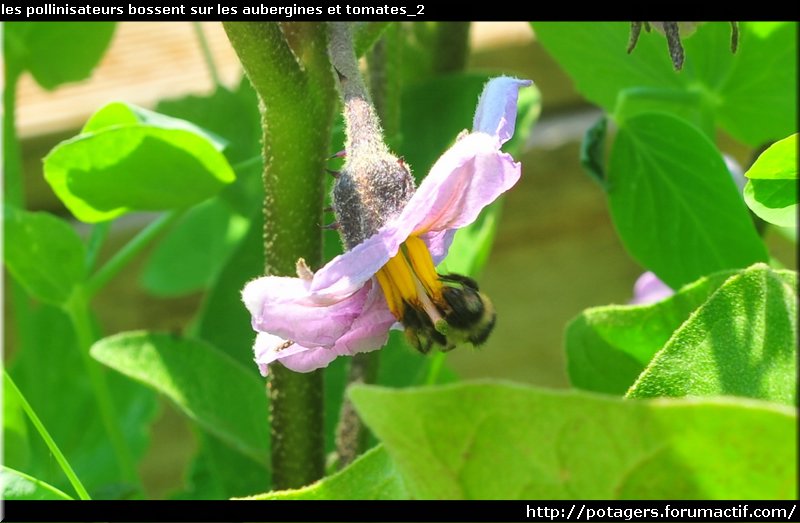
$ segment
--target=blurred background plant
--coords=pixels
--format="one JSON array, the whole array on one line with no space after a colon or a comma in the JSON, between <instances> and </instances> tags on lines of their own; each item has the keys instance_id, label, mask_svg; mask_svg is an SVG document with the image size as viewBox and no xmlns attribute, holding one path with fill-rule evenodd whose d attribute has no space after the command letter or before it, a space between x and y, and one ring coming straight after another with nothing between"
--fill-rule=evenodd
<instances>
[{"instance_id":1,"label":"blurred background plant","mask_svg":"<svg viewBox=\"0 0 800 523\"><path fill-rule=\"evenodd\" d=\"M496 377L548 388L575 388L628 396L734 395L794 406L796 325L785 313L797 297L792 273L753 263L796 269L796 205L787 199L797 179L751 171L750 208L757 212L756 228L722 161L722 150L748 170L765 147L796 132L796 23L742 23L738 54L730 54L730 25L704 23L685 42L684 70L675 73L662 35L642 33L634 53L626 55L629 24L474 23L426 23L377 25L361 43L369 79L396 102L382 109L389 142L420 177L462 128L469 127L476 98L487 78L500 73L534 79L538 89L521 90L517 135L505 148L524 164L521 182L456 239L445 270L474 275L498 308L498 326L486 346L421 357L395 335L381 354L376 383L393 389ZM5 24L4 163L5 301L4 364L23 396L4 380L5 498L228 498L270 490L267 400L252 358L250 320L238 297L244 282L263 273L260 122L256 97L219 23L11 23ZM741 431L742 471L765 460L793 464L792 449L768 444L796 433L794 409L772 405L744 409L734 401L661 411L645 402L627 405L570 391L564 398L539 388L526 392L495 384L459 384L439 394L358 389L352 399L383 445L316 489L271 497L558 497L563 487L577 497L790 497L797 494L792 465L769 481L723 482L724 459L708 450L718 435ZM443 471L421 462L458 449L430 449L431 441L454 441L450 430L508 441L526 456L502 482L479 482L488 454L476 451L473 463L462 466L461 486L424 480ZM574 425L573 458L575 478L597 478L579 488L529 484L531 466L551 470L552 447L530 455L531 435ZM339 358L325 372L325 442L330 453L350 358ZM643 476L658 469L657 482L630 482L611 492L617 473L666 436L674 452L659 463L638 467ZM634 308L595 305L628 303L638 276L648 269L679 293L666 301ZM597 480L602 465L583 454L602 454L633 433L642 434L642 442ZM699 361L714 387L697 389L673 371ZM754 367L737 357L720 366L711 364L721 344L764 363ZM768 294L773 336L765 340L762 323L750 324L766 306L751 299ZM497 432L482 433L463 418L484 408ZM514 419L513 402L533 413L515 435L502 432ZM603 445L581 437L607 429L610 419L622 428ZM741 339L699 343L696 336L726 331L743 332ZM335 231L325 231L324 258L329 260L342 249ZM764 445L747 446L747 426L767 427ZM688 475L678 454L707 454ZM438 420L447 411L461 421L419 426L413 419ZM397 430L401 426L425 446L411 451ZM336 120L330 153L341 150L341 123ZM54 444L26 417L33 410ZM341 479L344 473L362 477L356 488ZM403 477L375 489L375 478ZM707 323L686 323L693 310ZM58 448L75 472L66 474ZM506 461L492 448L492 460Z\"/></svg>"}]
</instances>

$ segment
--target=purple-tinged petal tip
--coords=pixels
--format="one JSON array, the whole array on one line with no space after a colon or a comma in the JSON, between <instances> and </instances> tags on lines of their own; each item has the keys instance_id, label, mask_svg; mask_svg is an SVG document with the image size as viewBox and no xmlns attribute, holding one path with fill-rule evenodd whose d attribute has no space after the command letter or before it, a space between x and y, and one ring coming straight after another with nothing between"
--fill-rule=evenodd
<instances>
[{"instance_id":1,"label":"purple-tinged petal tip","mask_svg":"<svg viewBox=\"0 0 800 523\"><path fill-rule=\"evenodd\" d=\"M478 102L473 122L473 131L485 133L498 138L501 144L509 140L514 135L517 112L518 92L521 87L533 85L531 80L522 80L511 77L501 76L490 80L485 86Z\"/></svg>"}]
</instances>

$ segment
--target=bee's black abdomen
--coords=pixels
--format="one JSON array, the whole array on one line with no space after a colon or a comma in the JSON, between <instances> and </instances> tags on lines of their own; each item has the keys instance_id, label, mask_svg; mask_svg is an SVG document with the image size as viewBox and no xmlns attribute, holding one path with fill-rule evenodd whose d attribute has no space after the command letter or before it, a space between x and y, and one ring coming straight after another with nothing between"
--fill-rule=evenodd
<instances>
[{"instance_id":1,"label":"bee's black abdomen","mask_svg":"<svg viewBox=\"0 0 800 523\"><path fill-rule=\"evenodd\" d=\"M497 313L493 312L488 322L479 329L472 332L468 339L470 343L476 346L485 343L492 331L495 325L496 321L496 314Z\"/></svg>"},{"instance_id":2,"label":"bee's black abdomen","mask_svg":"<svg viewBox=\"0 0 800 523\"><path fill-rule=\"evenodd\" d=\"M470 287L444 287L443 292L443 297L450 307L451 311L446 317L447 322L452 326L459 329L469 329L476 323L480 321L484 313L484 305L479 294Z\"/></svg>"}]
</instances>

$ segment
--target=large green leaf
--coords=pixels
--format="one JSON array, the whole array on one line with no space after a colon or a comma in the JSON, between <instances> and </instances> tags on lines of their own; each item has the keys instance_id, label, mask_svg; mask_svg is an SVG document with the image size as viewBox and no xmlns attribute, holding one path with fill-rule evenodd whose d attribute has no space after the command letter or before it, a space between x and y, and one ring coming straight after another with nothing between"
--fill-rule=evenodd
<instances>
[{"instance_id":1,"label":"large green leaf","mask_svg":"<svg viewBox=\"0 0 800 523\"><path fill-rule=\"evenodd\" d=\"M718 105L716 111L720 125L733 136L752 146L757 146L777 140L797 131L798 68L797 61L798 24L794 22L747 22L742 25L740 48L735 58L731 60L731 68L712 73L717 83L706 82L710 86L715 88ZM687 41L687 53L696 53L705 57L711 71L712 67L721 65L724 49L718 48L714 51L708 48L709 41L700 39L696 41ZM727 35L724 25L717 28L718 41L722 41Z\"/></svg>"},{"instance_id":2,"label":"large green leaf","mask_svg":"<svg viewBox=\"0 0 800 523\"><path fill-rule=\"evenodd\" d=\"M102 57L111 40L116 24L112 22L93 22L8 22L4 25L5 51L6 59L12 62L12 66L18 70L30 71L37 83L46 89L51 90L65 83L87 79Z\"/></svg>"},{"instance_id":3,"label":"large green leaf","mask_svg":"<svg viewBox=\"0 0 800 523\"><path fill-rule=\"evenodd\" d=\"M715 146L696 128L667 114L645 113L627 119L622 123L611 153L608 172L608 196L611 213L616 227L627 249L636 260L655 273L670 287L676 288L715 271L746 267L756 262L769 260L766 249L753 224L723 160Z\"/></svg>"},{"instance_id":4,"label":"large green leaf","mask_svg":"<svg viewBox=\"0 0 800 523\"><path fill-rule=\"evenodd\" d=\"M235 179L234 172L220 151L225 145L215 137L192 124L121 103L112 103L99 110L89 121L81 134L56 146L44 160L44 176L56 194L77 218L87 222L98 222L112 219L130 211L163 210L188 207L214 195Z\"/></svg>"},{"instance_id":5,"label":"large green leaf","mask_svg":"<svg viewBox=\"0 0 800 523\"><path fill-rule=\"evenodd\" d=\"M70 225L63 220L45 212L27 212L5 205L4 212L4 260L10 272L29 294L44 302L56 305L64 305L76 287L83 282L85 275L84 264L85 248L79 237Z\"/></svg>"},{"instance_id":6,"label":"large green leaf","mask_svg":"<svg viewBox=\"0 0 800 523\"><path fill-rule=\"evenodd\" d=\"M797 227L798 205L797 200L798 178L797 153L798 142L796 133L773 144L762 154L744 175L749 179L744 191L745 202L760 218L773 224L785 227Z\"/></svg>"},{"instance_id":7,"label":"large green leaf","mask_svg":"<svg viewBox=\"0 0 800 523\"><path fill-rule=\"evenodd\" d=\"M96 342L91 349L91 355L100 362L159 391L174 401L180 409L210 432L237 450L258 462L266 463L269 455L269 433L267 422L268 409L266 391L261 381L232 359L205 342L168 335L141 331L118 334Z\"/></svg>"},{"instance_id":8,"label":"large green leaf","mask_svg":"<svg viewBox=\"0 0 800 523\"><path fill-rule=\"evenodd\" d=\"M116 498L129 495L136 486L120 483L122 476L116 453L103 422L92 381L86 369L87 360L81 356L70 321L64 312L52 306L43 305L33 308L24 332L19 335L15 352L9 364L9 372L56 443L68 460L76 474L94 499ZM157 397L149 390L115 373L101 369L108 373L106 380L115 412L115 417L134 463L143 456L149 441L149 427L157 415ZM32 434L29 440L30 458L27 465L20 470L69 493L74 491L59 468L55 466L50 452L42 440Z\"/></svg>"},{"instance_id":9,"label":"large green leaf","mask_svg":"<svg viewBox=\"0 0 800 523\"><path fill-rule=\"evenodd\" d=\"M658 352L628 392L628 397L732 395L763 399L793 405L797 403L797 278L795 271L774 271L765 265L758 264L729 278L675 333L662 350Z\"/></svg>"},{"instance_id":10,"label":"large green leaf","mask_svg":"<svg viewBox=\"0 0 800 523\"><path fill-rule=\"evenodd\" d=\"M662 111L688 113L710 111L720 125L736 138L754 146L786 136L796 130L797 93L797 25L792 22L769 23L759 22L740 22L740 46L735 55L730 52L731 29L727 22L705 23L691 37L684 39L685 61L682 72L674 71L664 37L656 32L642 32L636 47L630 54L626 53L631 24L622 22L604 22L565 23L537 22L532 25L538 39L573 79L579 91L590 100L612 113L616 111L620 94L629 89L651 88L654 94L651 109L662 103Z\"/></svg>"},{"instance_id":11,"label":"large green leaf","mask_svg":"<svg viewBox=\"0 0 800 523\"><path fill-rule=\"evenodd\" d=\"M567 325L565 340L568 375L573 386L588 390L613 394L624 394L649 363L655 353L662 348L679 326L721 285L736 272L724 271L700 279L684 287L667 299L656 303L643 305L611 305L587 309Z\"/></svg>"},{"instance_id":12,"label":"large green leaf","mask_svg":"<svg viewBox=\"0 0 800 523\"><path fill-rule=\"evenodd\" d=\"M797 417L794 409L769 403L726 399L631 401L572 391L550 391L506 383L480 382L430 388L398 390L364 386L354 387L350 394L359 413L385 446L412 497L430 499L758 499L795 498L797 490Z\"/></svg>"},{"instance_id":13,"label":"large green leaf","mask_svg":"<svg viewBox=\"0 0 800 523\"><path fill-rule=\"evenodd\" d=\"M682 88L687 74L674 73L664 38L657 34L642 32L635 49L631 54L626 53L631 24L623 22L578 22L574 23L552 22L534 22L532 25L537 39L571 77L577 88L588 100L601 106L613 114L619 92L630 87ZM686 58L687 68L692 57Z\"/></svg>"},{"instance_id":14,"label":"large green leaf","mask_svg":"<svg viewBox=\"0 0 800 523\"><path fill-rule=\"evenodd\" d=\"M346 468L313 484L294 490L275 491L244 498L252 500L386 500L409 499L408 493L390 457L381 445L370 450L360 457Z\"/></svg>"}]
</instances>

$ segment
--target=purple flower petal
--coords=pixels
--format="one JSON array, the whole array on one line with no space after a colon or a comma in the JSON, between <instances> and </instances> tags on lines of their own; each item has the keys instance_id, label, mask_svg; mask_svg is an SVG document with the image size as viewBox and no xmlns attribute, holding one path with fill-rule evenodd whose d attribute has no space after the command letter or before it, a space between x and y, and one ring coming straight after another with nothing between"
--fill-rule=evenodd
<instances>
[{"instance_id":1,"label":"purple flower petal","mask_svg":"<svg viewBox=\"0 0 800 523\"><path fill-rule=\"evenodd\" d=\"M322 347L330 347L350 329L355 319L361 314L368 292L366 287L338 301L328 300L320 300L308 291L309 282L298 278L266 276L249 282L242 292L243 301L251 314L253 328L258 331L271 333L285 339L290 339L303 346Z\"/></svg>"},{"instance_id":2,"label":"purple flower petal","mask_svg":"<svg viewBox=\"0 0 800 523\"><path fill-rule=\"evenodd\" d=\"M485 133L498 138L501 144L509 140L514 134L517 111L518 93L519 89L532 84L531 80L520 80L515 78L502 76L492 79L485 86L478 103L473 121L473 131Z\"/></svg>"},{"instance_id":3,"label":"purple flower petal","mask_svg":"<svg viewBox=\"0 0 800 523\"><path fill-rule=\"evenodd\" d=\"M439 158L399 216L388 223L377 233L349 251L335 258L316 274L311 285L311 291L323 296L348 294L354 292L398 252L399 247L411 234L440 233L467 225L475 220L482 209L515 184L520 176L520 164L515 162L511 156L500 151L499 147L513 135L517 109L518 89L533 82L507 77L501 77L488 81L480 98L474 120L475 132L460 139ZM432 256L437 264L444 258L452 236L435 237L429 234L428 240L434 239Z\"/></svg>"},{"instance_id":4,"label":"purple flower petal","mask_svg":"<svg viewBox=\"0 0 800 523\"><path fill-rule=\"evenodd\" d=\"M389 310L379 286L371 282L366 286L368 293L361 315L352 324L351 328L330 348L316 347L312 348L295 345L277 352L265 350L259 346L259 339L257 338L255 349L257 361L263 374L267 363L277 360L286 367L297 372L308 372L325 367L338 356L349 355L378 349L386 343L389 330L397 321ZM281 345L282 339L274 336L270 340L273 348Z\"/></svg>"},{"instance_id":5,"label":"purple flower petal","mask_svg":"<svg viewBox=\"0 0 800 523\"><path fill-rule=\"evenodd\" d=\"M637 280L634 286L634 298L629 302L632 304L647 304L657 302L667 298L673 295L674 291L660 280L654 273L649 271L642 274Z\"/></svg>"},{"instance_id":6,"label":"purple flower petal","mask_svg":"<svg viewBox=\"0 0 800 523\"><path fill-rule=\"evenodd\" d=\"M376 234L349 251L335 258L310 279L273 277L265 277L250 281L243 291L243 299L252 317L253 328L259 332L254 347L255 359L262 374L266 375L269 364L279 361L288 368L300 372L307 372L326 366L338 356L378 349L386 343L389 330L399 325L388 307L382 290L373 277L398 251L401 244L413 235L420 236L427 245L435 262L439 263L445 256L457 229L474 221L483 208L516 183L520 176L520 166L511 156L500 151L500 146L514 134L518 89L532 82L503 77L488 82L479 101L474 120L474 132L460 139L436 161L430 172L398 216L390 220Z\"/></svg>"},{"instance_id":7,"label":"purple flower petal","mask_svg":"<svg viewBox=\"0 0 800 523\"><path fill-rule=\"evenodd\" d=\"M461 139L439 158L401 213L397 220L416 234L424 232L460 228L473 222L484 208L516 183L520 177L521 167L509 154L499 152L495 138L476 132Z\"/></svg>"},{"instance_id":8,"label":"purple flower petal","mask_svg":"<svg viewBox=\"0 0 800 523\"><path fill-rule=\"evenodd\" d=\"M455 229L451 229L447 230L434 232L429 232L421 235L421 239L427 244L435 266L442 262L446 256L453 241L456 231Z\"/></svg>"},{"instance_id":9,"label":"purple flower petal","mask_svg":"<svg viewBox=\"0 0 800 523\"><path fill-rule=\"evenodd\" d=\"M265 377L268 375L268 366L276 360L309 350L308 348L297 344L293 344L286 348L282 348L285 344L286 340L277 336L262 332L258 332L254 345L254 360L257 364L261 375Z\"/></svg>"},{"instance_id":10,"label":"purple flower petal","mask_svg":"<svg viewBox=\"0 0 800 523\"><path fill-rule=\"evenodd\" d=\"M510 155L500 152L495 138L482 133L468 135L457 142L437 161L398 217L390 221L377 233L352 249L335 258L316 274L311 285L311 291L320 295L342 295L355 291L397 253L400 245L412 234L436 233L465 226L474 221L485 206L493 202L498 196L512 187L520 177L520 166ZM439 241L436 246L440 251L443 244ZM445 253L437 252L437 257L441 259Z\"/></svg>"}]
</instances>

